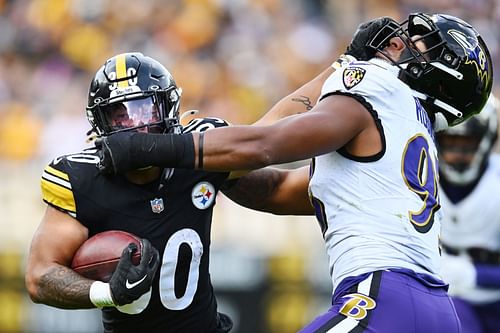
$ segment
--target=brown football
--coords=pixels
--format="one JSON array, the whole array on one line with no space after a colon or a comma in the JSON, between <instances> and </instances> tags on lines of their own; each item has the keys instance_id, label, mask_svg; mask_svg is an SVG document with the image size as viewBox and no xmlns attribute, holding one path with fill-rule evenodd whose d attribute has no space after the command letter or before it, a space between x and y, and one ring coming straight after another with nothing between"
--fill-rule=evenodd
<instances>
[{"instance_id":1,"label":"brown football","mask_svg":"<svg viewBox=\"0 0 500 333\"><path fill-rule=\"evenodd\" d=\"M87 278L101 281L108 282L116 267L120 259L123 249L127 247L130 243L135 243L139 251L135 251L132 257L132 261L135 265L139 264L140 260L141 247L140 238L130 233L117 230L112 230L96 234L84 242L74 255L71 266L74 271Z\"/></svg>"}]
</instances>

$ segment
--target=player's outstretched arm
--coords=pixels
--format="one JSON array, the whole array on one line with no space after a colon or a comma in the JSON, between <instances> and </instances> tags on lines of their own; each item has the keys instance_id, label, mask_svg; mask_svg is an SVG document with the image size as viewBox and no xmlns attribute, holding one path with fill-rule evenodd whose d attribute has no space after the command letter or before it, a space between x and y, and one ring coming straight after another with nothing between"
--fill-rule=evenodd
<instances>
[{"instance_id":1,"label":"player's outstretched arm","mask_svg":"<svg viewBox=\"0 0 500 333\"><path fill-rule=\"evenodd\" d=\"M314 210L310 202L308 194L309 174L309 166L291 170L278 169L270 167L253 171L240 178L227 181L222 191L225 195L235 202L245 207L252 209L280 215L314 215Z\"/></svg>"},{"instance_id":2,"label":"player's outstretched arm","mask_svg":"<svg viewBox=\"0 0 500 333\"><path fill-rule=\"evenodd\" d=\"M94 307L89 298L90 285L95 281L84 278L69 268L74 254L79 247L88 237L88 230L71 216L48 205L43 219L34 235L29 252L25 277L26 286L31 299L37 303L41 303L60 308L70 309Z\"/></svg>"},{"instance_id":3,"label":"player's outstretched arm","mask_svg":"<svg viewBox=\"0 0 500 333\"><path fill-rule=\"evenodd\" d=\"M365 145L356 145L354 140L359 134L361 139L376 140L380 138L370 114L361 103L349 96L333 95L323 99L309 112L285 118L269 126L235 126L213 129L202 133L170 134L154 134L131 132L121 132L104 138L95 144L99 148L101 172L120 173L152 165L164 167L196 168L212 171L226 171L258 169L266 166L301 160L334 151L348 143L361 150L355 153L360 156L366 156L378 152L377 148L366 149Z\"/></svg>"}]
</instances>

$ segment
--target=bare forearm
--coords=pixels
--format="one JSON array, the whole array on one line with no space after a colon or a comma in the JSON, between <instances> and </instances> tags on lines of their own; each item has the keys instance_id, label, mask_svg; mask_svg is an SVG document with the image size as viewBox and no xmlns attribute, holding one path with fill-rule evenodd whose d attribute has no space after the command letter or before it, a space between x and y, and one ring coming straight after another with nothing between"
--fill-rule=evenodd
<instances>
[{"instance_id":1,"label":"bare forearm","mask_svg":"<svg viewBox=\"0 0 500 333\"><path fill-rule=\"evenodd\" d=\"M325 116L314 111L304 114L287 117L269 126L234 126L209 130L204 134L203 143L203 149L200 149L200 141L197 133L193 133L195 158L199 169L200 156L203 156L203 169L211 171L224 171L257 169L271 165L303 160L338 149L339 145L337 141L333 140L327 135L319 135L320 131L331 133L346 131L347 127L343 128L338 125L325 122Z\"/></svg>"},{"instance_id":2,"label":"bare forearm","mask_svg":"<svg viewBox=\"0 0 500 333\"><path fill-rule=\"evenodd\" d=\"M194 132L193 137L195 148L195 157L196 167L211 171L222 171L249 170L258 169L273 164L274 160L270 154L272 149L267 149L262 145L265 131L265 127L249 126L234 126L227 127L221 132L216 129L206 132L202 141L198 139L198 134ZM200 166L200 153L203 161L203 166ZM200 145L203 145L203 153L200 148ZM272 146L268 141L265 145Z\"/></svg>"},{"instance_id":3,"label":"bare forearm","mask_svg":"<svg viewBox=\"0 0 500 333\"><path fill-rule=\"evenodd\" d=\"M271 212L278 214L272 207L271 199L283 177L278 170L269 168L256 170L238 179L230 181L230 186L222 191L225 195L235 202L245 207L256 210Z\"/></svg>"},{"instance_id":4,"label":"bare forearm","mask_svg":"<svg viewBox=\"0 0 500 333\"><path fill-rule=\"evenodd\" d=\"M245 207L253 209L281 215L314 215L314 210L309 200L308 190L309 178L308 166L300 169L289 170L270 168L261 169L253 171L236 180L230 180L230 186L223 190L223 193L232 200Z\"/></svg>"},{"instance_id":5,"label":"bare forearm","mask_svg":"<svg viewBox=\"0 0 500 333\"><path fill-rule=\"evenodd\" d=\"M70 309L76 309L91 308L95 307L91 302L89 296L90 285L95 281L84 278L67 267L60 265L55 265L39 278L36 297L34 301L59 308Z\"/></svg>"},{"instance_id":6,"label":"bare forearm","mask_svg":"<svg viewBox=\"0 0 500 333\"><path fill-rule=\"evenodd\" d=\"M334 71L333 67L328 67L312 80L302 86L292 93L283 98L277 103L254 124L259 125L265 125L270 124L278 120L291 115L303 113L311 110L314 105L319 98L322 86L325 81Z\"/></svg>"}]
</instances>

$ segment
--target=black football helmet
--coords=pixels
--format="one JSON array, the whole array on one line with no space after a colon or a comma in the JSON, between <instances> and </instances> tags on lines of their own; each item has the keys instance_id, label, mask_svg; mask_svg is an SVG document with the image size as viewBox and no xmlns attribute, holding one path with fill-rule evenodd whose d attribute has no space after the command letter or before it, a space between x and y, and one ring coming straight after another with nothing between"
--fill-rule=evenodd
<instances>
[{"instance_id":1,"label":"black football helmet","mask_svg":"<svg viewBox=\"0 0 500 333\"><path fill-rule=\"evenodd\" d=\"M180 132L179 109L181 92L169 71L157 61L138 52L120 54L108 59L95 75L90 85L88 96L87 117L94 131L100 136L128 130L147 131L155 133Z\"/></svg>"},{"instance_id":2,"label":"black football helmet","mask_svg":"<svg viewBox=\"0 0 500 333\"><path fill-rule=\"evenodd\" d=\"M480 35L471 25L460 19L452 16L441 14L430 15L421 13L409 15L408 19L401 24L391 20L368 42L367 47L381 53L394 64L400 67L400 78L413 89L417 97L421 99L427 111L433 113L441 112L445 117L450 127L456 125L482 110L492 89L493 77L492 61L487 47ZM400 59L395 60L384 50L392 37L400 37L407 46ZM425 43L426 50L419 50L415 45L421 41Z\"/></svg>"},{"instance_id":3,"label":"black football helmet","mask_svg":"<svg viewBox=\"0 0 500 333\"><path fill-rule=\"evenodd\" d=\"M439 166L441 174L448 182L461 186L468 185L478 180L487 165L488 158L492 150L497 139L498 131L498 111L500 107L499 102L492 94L483 110L479 114L456 126L451 127L444 131L438 132L436 136L438 145L439 157ZM454 137L463 137L470 145L468 153L473 154L472 160L468 163L464 163L458 159L456 162L447 162L443 156L443 154L449 151L464 153L461 146L448 145L445 139L447 136Z\"/></svg>"}]
</instances>

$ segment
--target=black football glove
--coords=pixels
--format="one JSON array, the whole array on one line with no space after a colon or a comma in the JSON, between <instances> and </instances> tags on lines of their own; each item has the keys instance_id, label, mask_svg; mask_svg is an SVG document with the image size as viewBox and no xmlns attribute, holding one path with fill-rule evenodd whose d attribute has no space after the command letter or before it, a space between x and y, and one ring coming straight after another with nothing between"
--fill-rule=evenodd
<instances>
[{"instance_id":1,"label":"black football glove","mask_svg":"<svg viewBox=\"0 0 500 333\"><path fill-rule=\"evenodd\" d=\"M119 262L109 282L112 297L115 305L123 305L131 303L139 298L144 294L150 290L155 274L160 262L158 251L154 248L148 240L142 238L141 243L141 258L140 262L136 267L132 262L132 256L135 251L139 251L134 243L129 244L123 251Z\"/></svg>"},{"instance_id":2,"label":"black football glove","mask_svg":"<svg viewBox=\"0 0 500 333\"><path fill-rule=\"evenodd\" d=\"M389 23L399 24L390 17L380 17L363 23L359 25L353 37L344 54L354 57L358 60L365 61L369 60L374 57L376 50L367 46L380 31L382 33L377 38L377 40L381 40L394 30L388 29L382 31Z\"/></svg>"}]
</instances>

